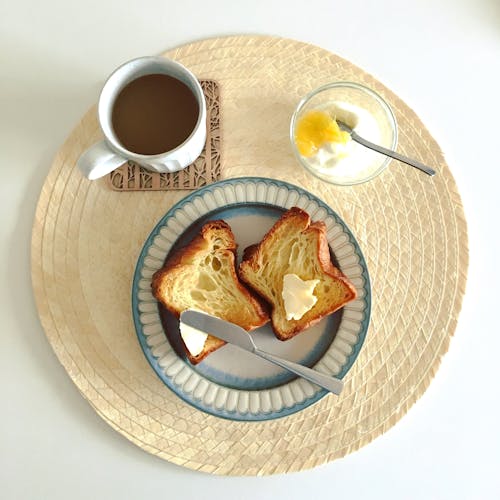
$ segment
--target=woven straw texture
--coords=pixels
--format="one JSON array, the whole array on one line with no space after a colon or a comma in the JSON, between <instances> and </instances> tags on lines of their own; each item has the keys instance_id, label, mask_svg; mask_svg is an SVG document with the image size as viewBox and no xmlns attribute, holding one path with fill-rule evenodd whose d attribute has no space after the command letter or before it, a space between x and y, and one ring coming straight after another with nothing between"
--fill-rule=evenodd
<instances>
[{"instance_id":1,"label":"woven straw texture","mask_svg":"<svg viewBox=\"0 0 500 500\"><path fill-rule=\"evenodd\" d=\"M464 291L468 264L467 231L461 201L453 178L437 144L413 111L378 81L350 63L322 49L296 41L271 37L240 36L203 40L165 53L189 67L201 79L217 79L221 94L222 173L224 178L253 175L272 177L300 185L323 199L344 219L354 233L366 257L372 281L372 320L364 347L348 377L341 397L329 395L305 410L283 419L258 423L232 422L204 414L181 401L156 377L142 353L133 326L130 302L132 274L143 243L158 219L187 192L116 192L109 189L105 180L89 182L74 168L78 156L100 136L94 109L87 113L57 154L41 193L32 235L32 274L34 291L41 321L57 356L84 397L113 428L145 450L171 462L208 473L232 475L261 475L303 470L339 458L362 447L393 426L428 388L454 333ZM287 139L290 116L299 98L315 87L337 79L361 82L383 95L394 109L399 127L399 151L437 168L434 179L396 161L374 181L354 187L333 187L314 178L297 166Z\"/></svg>"}]
</instances>

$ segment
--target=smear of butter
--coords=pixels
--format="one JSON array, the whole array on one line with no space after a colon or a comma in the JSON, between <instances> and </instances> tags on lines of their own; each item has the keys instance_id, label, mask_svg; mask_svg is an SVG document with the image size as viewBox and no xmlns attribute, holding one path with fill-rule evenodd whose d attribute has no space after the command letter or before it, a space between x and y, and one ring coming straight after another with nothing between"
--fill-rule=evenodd
<instances>
[{"instance_id":1,"label":"smear of butter","mask_svg":"<svg viewBox=\"0 0 500 500\"><path fill-rule=\"evenodd\" d=\"M298 320L316 304L317 298L313 293L316 286L320 280L315 279L311 280L303 280L295 274L286 274L283 278L283 285L282 294L287 320Z\"/></svg>"},{"instance_id":2,"label":"smear of butter","mask_svg":"<svg viewBox=\"0 0 500 500\"><path fill-rule=\"evenodd\" d=\"M183 340L188 350L192 356L196 356L202 352L204 347L205 342L208 336L208 334L185 324L180 321L180 333Z\"/></svg>"}]
</instances>

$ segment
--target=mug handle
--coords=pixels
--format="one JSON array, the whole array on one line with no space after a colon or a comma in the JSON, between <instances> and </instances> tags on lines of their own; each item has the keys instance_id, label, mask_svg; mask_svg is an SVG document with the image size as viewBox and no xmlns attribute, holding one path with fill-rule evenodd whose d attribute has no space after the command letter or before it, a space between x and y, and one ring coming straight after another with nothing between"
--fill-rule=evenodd
<instances>
[{"instance_id":1,"label":"mug handle","mask_svg":"<svg viewBox=\"0 0 500 500\"><path fill-rule=\"evenodd\" d=\"M128 160L116 154L110 150L105 141L102 141L92 146L81 155L77 162L78 167L84 176L90 180L94 180L103 176L109 173L123 164Z\"/></svg>"}]
</instances>

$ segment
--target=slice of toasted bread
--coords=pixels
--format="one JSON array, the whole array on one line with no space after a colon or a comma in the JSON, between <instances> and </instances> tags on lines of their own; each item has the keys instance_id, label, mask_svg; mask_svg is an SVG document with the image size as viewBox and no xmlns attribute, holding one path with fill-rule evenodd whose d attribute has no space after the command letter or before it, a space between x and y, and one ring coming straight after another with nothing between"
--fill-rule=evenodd
<instances>
[{"instance_id":1,"label":"slice of toasted bread","mask_svg":"<svg viewBox=\"0 0 500 500\"><path fill-rule=\"evenodd\" d=\"M271 318L273 329L278 339L287 340L314 324L327 315L334 312L356 297L356 289L343 274L331 261L325 224L320 221L312 223L308 214L299 208L293 207L281 216L259 244L253 245L245 250L239 273L240 278L271 304L272 309ZM295 274L302 280L320 280L313 289L317 302L299 319L287 320L284 300L282 296L284 279L286 274Z\"/></svg>"},{"instance_id":2,"label":"slice of toasted bread","mask_svg":"<svg viewBox=\"0 0 500 500\"><path fill-rule=\"evenodd\" d=\"M177 317L185 310L191 308L200 310L236 324L249 331L266 323L269 318L261 303L238 279L235 266L235 254L237 246L231 229L227 223L221 220L207 222L202 228L200 233L186 246L167 259L163 267L152 276L152 294L170 311ZM209 354L224 345L224 341L209 335L200 353L193 356L184 344L188 358L193 364L197 364Z\"/></svg>"}]
</instances>

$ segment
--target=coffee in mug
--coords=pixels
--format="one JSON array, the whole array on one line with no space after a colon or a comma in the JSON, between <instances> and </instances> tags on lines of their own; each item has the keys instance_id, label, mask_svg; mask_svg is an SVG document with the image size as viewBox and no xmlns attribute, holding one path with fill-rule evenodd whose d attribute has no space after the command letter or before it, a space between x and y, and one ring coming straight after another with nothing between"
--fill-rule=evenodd
<instances>
[{"instance_id":1,"label":"coffee in mug","mask_svg":"<svg viewBox=\"0 0 500 500\"><path fill-rule=\"evenodd\" d=\"M193 93L184 82L165 74L151 74L137 78L126 85L118 95L113 105L112 118L112 124L116 137L123 147L130 151L144 155L154 155L166 152L174 149L185 141L194 129L198 118L199 110L199 105Z\"/></svg>"},{"instance_id":2,"label":"coffee in mug","mask_svg":"<svg viewBox=\"0 0 500 500\"><path fill-rule=\"evenodd\" d=\"M93 146L82 155L78 161L78 166L88 179L95 179L110 172L128 160L132 160L150 170L158 172L173 172L186 167L200 155L206 141L206 107L203 92L197 79L184 67L178 63L162 57L145 57L130 61L117 69L108 79L102 90L98 107L99 122L105 137L103 141Z\"/></svg>"}]
</instances>

